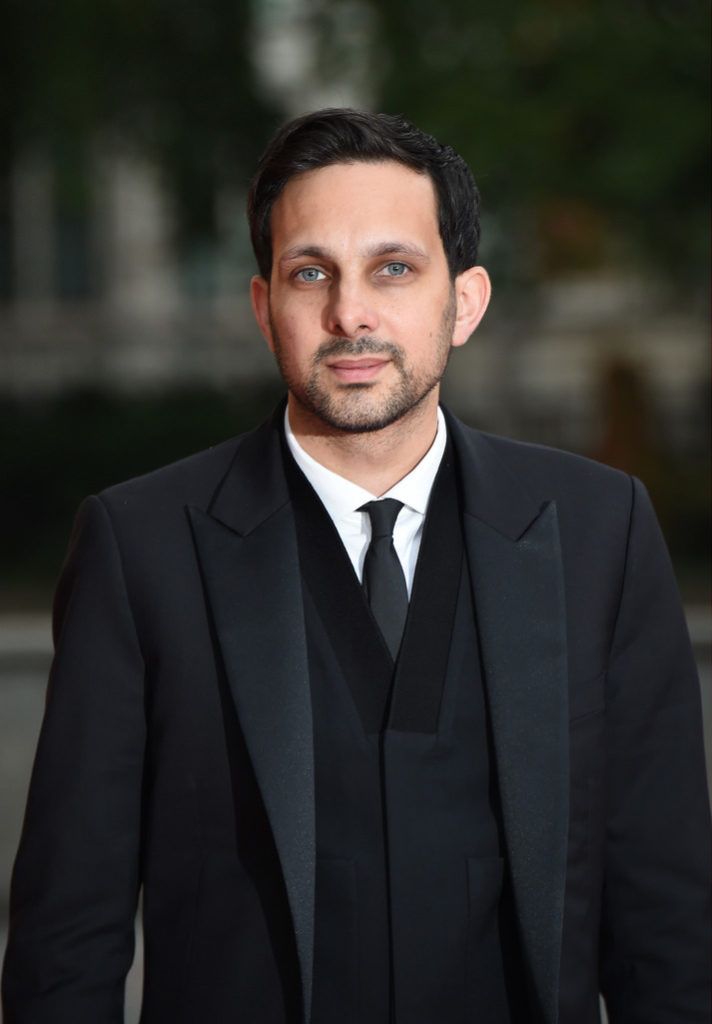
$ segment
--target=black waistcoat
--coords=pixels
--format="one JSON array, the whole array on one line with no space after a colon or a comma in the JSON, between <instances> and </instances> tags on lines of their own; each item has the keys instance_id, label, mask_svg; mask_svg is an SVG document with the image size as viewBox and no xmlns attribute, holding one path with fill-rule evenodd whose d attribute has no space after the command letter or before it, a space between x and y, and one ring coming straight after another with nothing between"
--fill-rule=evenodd
<instances>
[{"instance_id":1,"label":"black waistcoat","mask_svg":"<svg viewBox=\"0 0 712 1024\"><path fill-rule=\"evenodd\" d=\"M470 577L463 545L456 469L448 446L430 498L402 647L395 668L334 525L317 496L291 458L285 455L297 526L303 584L315 737L317 860L312 1024L507 1024L511 1020L500 932L503 863Z\"/></svg>"}]
</instances>

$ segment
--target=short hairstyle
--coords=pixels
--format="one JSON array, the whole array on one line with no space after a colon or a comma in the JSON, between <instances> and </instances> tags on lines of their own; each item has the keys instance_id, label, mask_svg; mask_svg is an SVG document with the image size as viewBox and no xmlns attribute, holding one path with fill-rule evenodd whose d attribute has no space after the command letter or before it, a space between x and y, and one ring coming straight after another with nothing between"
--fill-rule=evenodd
<instances>
[{"instance_id":1,"label":"short hairstyle","mask_svg":"<svg viewBox=\"0 0 712 1024\"><path fill-rule=\"evenodd\" d=\"M247 210L252 243L260 273L265 279L270 280L272 261L271 214L272 206L290 179L301 173L339 163L395 161L420 173L427 174L433 182L438 206L439 230L452 278L476 264L480 232L479 221L479 194L472 174L466 162L452 147L440 144L435 138L412 125L402 116L368 112L345 108L328 108L304 115L284 125L271 140L261 158L249 188Z\"/></svg>"}]
</instances>

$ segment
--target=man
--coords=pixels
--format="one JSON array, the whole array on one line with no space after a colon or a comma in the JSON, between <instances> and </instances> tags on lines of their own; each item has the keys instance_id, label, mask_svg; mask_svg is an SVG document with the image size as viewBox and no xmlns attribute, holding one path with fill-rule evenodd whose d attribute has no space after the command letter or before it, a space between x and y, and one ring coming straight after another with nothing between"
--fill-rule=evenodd
<instances>
[{"instance_id":1,"label":"man","mask_svg":"<svg viewBox=\"0 0 712 1024\"><path fill-rule=\"evenodd\" d=\"M600 989L614 1024L707 1022L710 1008L710 845L698 682L669 560L641 483L579 457L477 433L438 407L439 386L451 349L464 343L486 310L491 285L477 258L477 193L462 158L398 117L328 109L288 124L268 146L250 190L249 218L260 274L251 281L254 313L288 387L288 403L256 431L85 500L55 599L56 655L14 880L11 930L4 974L6 1022L120 1022L124 980L133 955L133 916L141 885L146 953L143 1022L440 1024L597 1021Z\"/></svg>"}]
</instances>

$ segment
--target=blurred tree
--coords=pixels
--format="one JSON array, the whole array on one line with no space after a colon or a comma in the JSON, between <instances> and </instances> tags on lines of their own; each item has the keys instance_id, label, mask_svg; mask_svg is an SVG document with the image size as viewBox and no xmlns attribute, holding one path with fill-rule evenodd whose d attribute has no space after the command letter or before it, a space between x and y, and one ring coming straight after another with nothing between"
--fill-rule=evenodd
<instances>
[{"instance_id":1,"label":"blurred tree","mask_svg":"<svg viewBox=\"0 0 712 1024\"><path fill-rule=\"evenodd\" d=\"M485 210L497 210L496 253L502 260L498 271L519 280L584 267L631 262L647 264L683 281L692 275L698 285L707 275L709 207L709 5L701 0L502 0L473 5L467 0L359 0L376 29L369 58L377 108L403 114L459 150L472 166L485 198ZM315 6L313 16L321 42L323 74L336 77L340 59L338 6L346 8L353 20L354 0L333 0L328 9Z\"/></svg>"},{"instance_id":2,"label":"blurred tree","mask_svg":"<svg viewBox=\"0 0 712 1024\"><path fill-rule=\"evenodd\" d=\"M7 193L10 168L19 153L40 151L48 156L55 171L55 199L70 225L89 202L92 175L91 156L94 147L121 144L155 160L162 170L178 216L179 239L189 244L213 238L217 229L216 194L223 183L242 185L248 179L265 139L265 126L277 117L261 94L251 59L252 12L249 0L206 0L198 5L184 0L62 0L5 0L0 58L2 80L0 94L0 232L3 226L3 193Z\"/></svg>"}]
</instances>

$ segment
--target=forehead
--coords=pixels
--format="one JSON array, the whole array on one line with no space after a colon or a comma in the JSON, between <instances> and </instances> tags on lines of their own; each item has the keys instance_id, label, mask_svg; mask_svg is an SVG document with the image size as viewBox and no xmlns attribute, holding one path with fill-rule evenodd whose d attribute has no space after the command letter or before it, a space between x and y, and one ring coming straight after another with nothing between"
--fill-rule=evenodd
<instances>
[{"instance_id":1,"label":"forehead","mask_svg":"<svg viewBox=\"0 0 712 1024\"><path fill-rule=\"evenodd\" d=\"M435 245L439 240L438 212L435 190L430 177L394 161L374 163L360 162L337 164L299 174L289 181L273 206L271 224L273 248L276 256L280 249L302 241L316 243L327 241L333 244L376 234Z\"/></svg>"}]
</instances>

